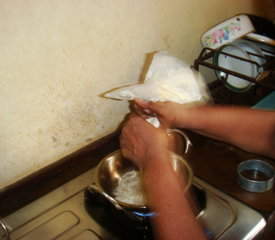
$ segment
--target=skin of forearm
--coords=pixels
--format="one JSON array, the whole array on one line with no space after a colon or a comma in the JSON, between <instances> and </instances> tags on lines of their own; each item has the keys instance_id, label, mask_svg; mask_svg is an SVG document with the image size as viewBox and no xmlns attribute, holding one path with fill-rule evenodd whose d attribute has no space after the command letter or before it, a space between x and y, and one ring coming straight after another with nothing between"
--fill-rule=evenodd
<instances>
[{"instance_id":1,"label":"skin of forearm","mask_svg":"<svg viewBox=\"0 0 275 240\"><path fill-rule=\"evenodd\" d=\"M162 155L158 157L164 159L156 161L152 161L156 163L149 164L143 171L144 190L147 196L148 205L151 211L157 212L156 214L151 220L153 227L155 236L157 240L177 240L182 239L195 240L206 239L206 238L199 224L196 220L193 212L182 189L175 173L170 163L169 156Z\"/></svg>"},{"instance_id":2,"label":"skin of forearm","mask_svg":"<svg viewBox=\"0 0 275 240\"><path fill-rule=\"evenodd\" d=\"M275 113L270 111L254 110L248 108L238 107L240 108L222 107L215 107L201 106L199 107L184 109L179 113L178 122L176 123L178 127L187 128L206 136L228 142L241 148L244 150L264 155L275 158Z\"/></svg>"}]
</instances>

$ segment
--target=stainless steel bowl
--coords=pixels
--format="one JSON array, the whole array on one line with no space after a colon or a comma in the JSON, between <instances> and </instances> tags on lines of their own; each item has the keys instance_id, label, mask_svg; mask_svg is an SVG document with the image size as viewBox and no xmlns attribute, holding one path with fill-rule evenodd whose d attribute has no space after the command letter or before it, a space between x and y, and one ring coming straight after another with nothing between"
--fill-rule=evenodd
<instances>
[{"instance_id":1,"label":"stainless steel bowl","mask_svg":"<svg viewBox=\"0 0 275 240\"><path fill-rule=\"evenodd\" d=\"M120 150L114 152L107 156L97 165L94 176L94 182L88 188L88 190L95 191L103 196L108 200L119 210L126 211L132 213L139 216L149 214L147 209L146 204L140 205L130 204L124 201L118 200L116 198L114 191L123 175L128 172L134 170L139 171L133 163L125 158L124 158ZM171 152L171 160L172 166L180 181L185 190L189 189L192 183L193 175L192 169L184 158L175 153Z\"/></svg>"}]
</instances>

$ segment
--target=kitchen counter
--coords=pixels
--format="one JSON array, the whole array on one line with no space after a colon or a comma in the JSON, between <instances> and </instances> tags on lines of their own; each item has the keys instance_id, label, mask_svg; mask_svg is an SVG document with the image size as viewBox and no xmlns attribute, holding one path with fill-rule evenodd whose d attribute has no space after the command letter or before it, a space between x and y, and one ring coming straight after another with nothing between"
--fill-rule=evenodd
<instances>
[{"instance_id":1,"label":"kitchen counter","mask_svg":"<svg viewBox=\"0 0 275 240\"><path fill-rule=\"evenodd\" d=\"M189 160L193 168L196 175L207 182L228 194L236 198L265 215L270 215L275 208L275 189L274 187L268 191L261 193L254 193L243 190L237 183L237 167L240 162L250 159L258 159L266 161L275 168L275 161L265 157L245 152L231 145L195 134L190 132L189 134L193 147L187 157Z\"/></svg>"},{"instance_id":2,"label":"kitchen counter","mask_svg":"<svg viewBox=\"0 0 275 240\"><path fill-rule=\"evenodd\" d=\"M269 191L262 193L251 193L244 190L237 184L237 174L236 170L237 166L241 161L254 158L265 160L275 167L274 160L247 153L230 145L201 136L192 132L186 131L191 140L193 146L186 157L192 166L196 176L234 198L242 202L246 205L256 210L264 216L267 222L266 233L268 233L266 239L275 231L274 223L275 195L274 185ZM103 157L119 148L118 132L115 132L93 143L38 172L31 175L21 181L1 190L0 195L0 213L1 217L5 217L42 196L46 194L93 168Z\"/></svg>"}]
</instances>

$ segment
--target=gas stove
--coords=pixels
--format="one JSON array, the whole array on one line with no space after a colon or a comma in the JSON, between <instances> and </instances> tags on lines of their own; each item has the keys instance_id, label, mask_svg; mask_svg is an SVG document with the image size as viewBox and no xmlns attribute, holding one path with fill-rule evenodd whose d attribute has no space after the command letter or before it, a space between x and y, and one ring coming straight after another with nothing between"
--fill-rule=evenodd
<instances>
[{"instance_id":1,"label":"gas stove","mask_svg":"<svg viewBox=\"0 0 275 240\"><path fill-rule=\"evenodd\" d=\"M52 239L65 240L100 240L153 239L148 222L145 218L144 224L136 225L124 220L120 213L116 209L115 216L113 209L101 198L86 189L91 182L92 176L94 173L93 169L62 186L5 218L4 220L10 229L10 239L30 240L37 239L48 240ZM203 221L205 225L214 238L222 240L229 239L252 239L265 225L265 220L259 213L196 177L193 184L194 200L198 203L199 211L197 216L198 220Z\"/></svg>"}]
</instances>

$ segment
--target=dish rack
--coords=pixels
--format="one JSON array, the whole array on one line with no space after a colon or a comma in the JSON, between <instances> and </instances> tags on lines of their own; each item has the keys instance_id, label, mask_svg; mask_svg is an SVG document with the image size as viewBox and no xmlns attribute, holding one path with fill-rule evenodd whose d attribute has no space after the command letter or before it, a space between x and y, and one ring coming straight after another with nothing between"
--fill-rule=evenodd
<instances>
[{"instance_id":1,"label":"dish rack","mask_svg":"<svg viewBox=\"0 0 275 240\"><path fill-rule=\"evenodd\" d=\"M263 65L259 65L259 63L252 60L233 55L225 52L223 52L218 49L213 49L206 47L202 49L198 57L194 62L193 68L199 71L201 66L211 69L217 72L221 72L224 74L220 74L219 78L212 82L208 84L210 90L216 103L253 105L271 92L275 90L275 45L272 50L267 50L267 48L263 48L256 43L255 43L262 51L263 55L259 55L251 52L246 51L247 54L256 56L256 57L265 59L265 63ZM214 64L213 62L215 55L220 53L239 60L247 62L254 65L259 69L260 67L261 71L255 78ZM231 75L250 82L254 84L246 91L242 92L235 92L227 88L225 84L227 81L229 75ZM261 45L265 45L262 42Z\"/></svg>"}]
</instances>

